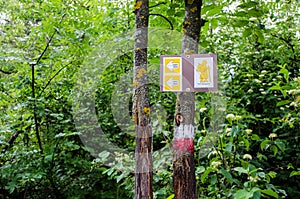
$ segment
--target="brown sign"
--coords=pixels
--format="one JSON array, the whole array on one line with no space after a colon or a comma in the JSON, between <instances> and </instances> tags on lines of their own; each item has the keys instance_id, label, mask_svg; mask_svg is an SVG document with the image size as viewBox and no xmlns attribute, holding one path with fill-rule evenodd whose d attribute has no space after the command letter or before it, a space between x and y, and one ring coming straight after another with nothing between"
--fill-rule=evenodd
<instances>
[{"instance_id":1,"label":"brown sign","mask_svg":"<svg viewBox=\"0 0 300 199\"><path fill-rule=\"evenodd\" d=\"M217 91L218 87L217 68L217 58L216 54L195 54L187 55L181 54L183 55L162 55L160 58L160 90L166 92L210 92Z\"/></svg>"}]
</instances>

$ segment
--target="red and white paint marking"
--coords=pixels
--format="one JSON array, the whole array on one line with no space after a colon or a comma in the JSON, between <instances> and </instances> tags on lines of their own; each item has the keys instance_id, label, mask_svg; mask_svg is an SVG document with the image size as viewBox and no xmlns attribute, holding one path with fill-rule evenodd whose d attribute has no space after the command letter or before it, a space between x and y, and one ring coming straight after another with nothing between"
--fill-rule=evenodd
<instances>
[{"instance_id":1,"label":"red and white paint marking","mask_svg":"<svg viewBox=\"0 0 300 199\"><path fill-rule=\"evenodd\" d=\"M185 125L181 124L175 129L173 145L175 151L182 152L190 152L188 153L194 152L194 126L190 124L191 125Z\"/></svg>"}]
</instances>

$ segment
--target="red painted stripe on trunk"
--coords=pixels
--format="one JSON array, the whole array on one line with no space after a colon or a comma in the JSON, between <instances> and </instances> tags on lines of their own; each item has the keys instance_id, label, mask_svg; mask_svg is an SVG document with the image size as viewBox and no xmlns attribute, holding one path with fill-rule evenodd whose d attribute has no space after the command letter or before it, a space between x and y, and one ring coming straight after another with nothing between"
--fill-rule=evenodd
<instances>
[{"instance_id":1,"label":"red painted stripe on trunk","mask_svg":"<svg viewBox=\"0 0 300 199\"><path fill-rule=\"evenodd\" d=\"M175 151L186 152L194 152L194 140L190 138L176 138L178 139L174 139L173 144L173 148L174 146Z\"/></svg>"}]
</instances>

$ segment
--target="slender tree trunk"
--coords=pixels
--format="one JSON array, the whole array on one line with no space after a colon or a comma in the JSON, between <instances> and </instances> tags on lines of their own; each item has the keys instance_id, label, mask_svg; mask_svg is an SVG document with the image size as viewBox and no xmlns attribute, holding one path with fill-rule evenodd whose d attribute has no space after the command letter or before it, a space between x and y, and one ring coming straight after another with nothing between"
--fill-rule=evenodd
<instances>
[{"instance_id":1,"label":"slender tree trunk","mask_svg":"<svg viewBox=\"0 0 300 199\"><path fill-rule=\"evenodd\" d=\"M175 199L197 199L196 183L195 174L194 151L194 112L195 110L194 93L186 93L182 92L177 94L177 99L175 121L176 124L174 130L174 160L173 164L174 168L173 173L173 184L175 192ZM201 21L200 14L201 12L202 0L185 0L185 15L183 27L182 54L194 54L198 53L198 43L200 35Z\"/></svg>"},{"instance_id":2,"label":"slender tree trunk","mask_svg":"<svg viewBox=\"0 0 300 199\"><path fill-rule=\"evenodd\" d=\"M32 71L32 97L34 101L33 107L33 111L35 127L36 136L38 141L38 144L40 149L40 153L43 154L43 149L41 140L39 130L39 125L37 113L36 101L35 96L36 98L35 93L35 64L31 64L32 69L31 73ZM40 59L37 62L38 65ZM42 57L43 53L42 54L40 57ZM42 51L45 52L45 51L46 50ZM47 46L49 45L48 43Z\"/></svg>"},{"instance_id":3,"label":"slender tree trunk","mask_svg":"<svg viewBox=\"0 0 300 199\"><path fill-rule=\"evenodd\" d=\"M135 125L136 137L136 143L135 156L136 160L135 169L135 199L153 199L152 182L153 175L152 170L152 129L150 123L150 107L148 93L147 57L148 30L149 8L149 0L137 0L135 5L136 21L134 56L134 74L133 83L134 87L133 104L133 116Z\"/></svg>"}]
</instances>

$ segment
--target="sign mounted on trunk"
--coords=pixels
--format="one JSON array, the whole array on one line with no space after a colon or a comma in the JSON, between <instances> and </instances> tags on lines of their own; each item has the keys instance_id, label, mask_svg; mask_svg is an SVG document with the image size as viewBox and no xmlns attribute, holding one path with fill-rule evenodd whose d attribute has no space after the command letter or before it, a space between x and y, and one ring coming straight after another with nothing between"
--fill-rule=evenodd
<instances>
[{"instance_id":1,"label":"sign mounted on trunk","mask_svg":"<svg viewBox=\"0 0 300 199\"><path fill-rule=\"evenodd\" d=\"M182 89L182 58L180 57L166 57L164 58L163 59L163 69L164 73L163 78L163 90L166 91L181 91Z\"/></svg>"},{"instance_id":2,"label":"sign mounted on trunk","mask_svg":"<svg viewBox=\"0 0 300 199\"><path fill-rule=\"evenodd\" d=\"M166 92L206 92L217 91L218 82L217 77L217 59L216 54L196 54L186 55L162 55L160 58L160 90Z\"/></svg>"}]
</instances>

